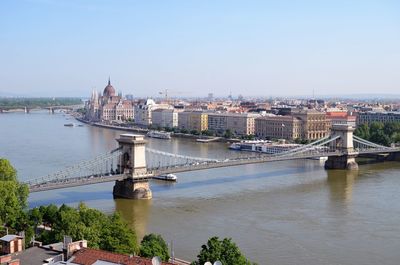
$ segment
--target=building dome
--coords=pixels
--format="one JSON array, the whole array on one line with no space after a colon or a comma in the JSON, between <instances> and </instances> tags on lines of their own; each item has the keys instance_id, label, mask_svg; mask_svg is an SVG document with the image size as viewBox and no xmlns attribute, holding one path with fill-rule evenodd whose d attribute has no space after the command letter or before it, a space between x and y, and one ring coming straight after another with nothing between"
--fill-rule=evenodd
<instances>
[{"instance_id":1,"label":"building dome","mask_svg":"<svg viewBox=\"0 0 400 265\"><path fill-rule=\"evenodd\" d=\"M108 97L115 96L115 90L113 86L111 84L110 79L109 77L108 84L104 89L103 94L103 96Z\"/></svg>"}]
</instances>

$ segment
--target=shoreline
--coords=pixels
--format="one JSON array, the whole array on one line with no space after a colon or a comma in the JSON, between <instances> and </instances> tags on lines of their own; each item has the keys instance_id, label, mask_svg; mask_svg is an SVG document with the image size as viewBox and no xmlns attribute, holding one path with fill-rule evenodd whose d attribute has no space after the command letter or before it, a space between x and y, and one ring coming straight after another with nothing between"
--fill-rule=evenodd
<instances>
[{"instance_id":1,"label":"shoreline","mask_svg":"<svg viewBox=\"0 0 400 265\"><path fill-rule=\"evenodd\" d=\"M124 131L141 133L145 134L151 130L148 129L131 127L127 127L112 125L103 124L101 123L91 122L79 117L77 117L73 115L74 118L79 121L85 124L97 127L116 130L120 130ZM238 142L241 140L237 139L228 139L221 137L213 137L196 135L171 132L171 137L181 138L192 139L197 141L197 139L209 140L211 141L198 141L199 143L216 142L220 142L224 143L231 142Z\"/></svg>"}]
</instances>

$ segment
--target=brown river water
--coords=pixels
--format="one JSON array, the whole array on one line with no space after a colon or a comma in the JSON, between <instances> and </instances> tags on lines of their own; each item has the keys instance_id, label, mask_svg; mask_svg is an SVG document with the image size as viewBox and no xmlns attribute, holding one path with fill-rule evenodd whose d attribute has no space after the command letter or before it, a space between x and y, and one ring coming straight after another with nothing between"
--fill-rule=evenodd
<instances>
[{"instance_id":1,"label":"brown river water","mask_svg":"<svg viewBox=\"0 0 400 265\"><path fill-rule=\"evenodd\" d=\"M341 170L325 171L321 162L313 160L298 160L179 173L177 183L168 183L152 180L153 199L148 201L114 200L112 196L113 183L107 183L31 194L29 200L31 207L50 203L76 205L81 201L107 213L119 211L141 238L145 233L159 233L169 242L174 242L175 256L192 261L210 236L231 237L239 246L247 257L260 264L304 264L311 265L334 264L353 265L400 264L400 161L361 165L359 171L353 172ZM39 177L114 149L118 135L123 132L87 126L79 127L63 127L64 123L77 122L61 113L51 115L46 112L33 112L29 114L19 113L0 114L0 157L7 157L17 169L21 181ZM189 139L177 139L167 140L149 139L148 145L155 149L187 155L207 157L228 157L238 155L233 151L229 151L225 143L198 143Z\"/></svg>"}]
</instances>

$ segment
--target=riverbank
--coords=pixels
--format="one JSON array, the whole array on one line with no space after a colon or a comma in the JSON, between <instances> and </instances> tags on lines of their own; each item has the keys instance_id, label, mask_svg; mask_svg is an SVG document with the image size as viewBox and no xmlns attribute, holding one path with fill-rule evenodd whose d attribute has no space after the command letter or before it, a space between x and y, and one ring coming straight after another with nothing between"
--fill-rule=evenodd
<instances>
[{"instance_id":1,"label":"riverbank","mask_svg":"<svg viewBox=\"0 0 400 265\"><path fill-rule=\"evenodd\" d=\"M79 117L75 116L74 117L75 119L81 122L92 126L110 129L127 131L129 132L133 132L146 134L146 133L150 130L141 128L133 127L128 127L112 125L107 125L107 124L91 122Z\"/></svg>"},{"instance_id":2,"label":"riverbank","mask_svg":"<svg viewBox=\"0 0 400 265\"><path fill-rule=\"evenodd\" d=\"M200 140L198 142L202 143L215 142L238 142L242 140L238 139L229 139L221 137L208 136L200 135L187 134L181 133L171 132L171 137L184 138L196 140ZM141 133L145 134L150 131L149 129L134 127L127 127L114 125L110 125L101 123L91 122L84 119L76 116L77 115L73 115L75 119L83 123L94 126L104 128L117 130L121 130L130 132Z\"/></svg>"}]
</instances>

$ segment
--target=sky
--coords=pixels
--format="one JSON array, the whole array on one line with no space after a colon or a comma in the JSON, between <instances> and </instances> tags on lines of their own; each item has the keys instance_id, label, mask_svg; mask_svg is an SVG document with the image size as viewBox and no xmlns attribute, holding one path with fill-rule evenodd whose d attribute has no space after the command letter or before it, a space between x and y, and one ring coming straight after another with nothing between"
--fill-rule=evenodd
<instances>
[{"instance_id":1,"label":"sky","mask_svg":"<svg viewBox=\"0 0 400 265\"><path fill-rule=\"evenodd\" d=\"M234 0L145 0L139 1L103 0L0 0L0 96L90 96L92 89L103 91L109 76L116 91L140 97L154 97L167 88L172 97L205 96L210 92L217 96L240 95L247 96L313 96L331 95L336 96L351 94L400 94L400 1L375 0L321 0L317 1L283 0L278 1Z\"/></svg>"}]
</instances>

